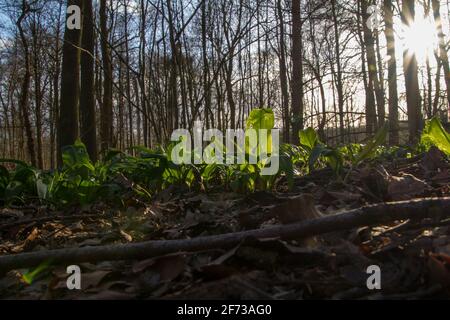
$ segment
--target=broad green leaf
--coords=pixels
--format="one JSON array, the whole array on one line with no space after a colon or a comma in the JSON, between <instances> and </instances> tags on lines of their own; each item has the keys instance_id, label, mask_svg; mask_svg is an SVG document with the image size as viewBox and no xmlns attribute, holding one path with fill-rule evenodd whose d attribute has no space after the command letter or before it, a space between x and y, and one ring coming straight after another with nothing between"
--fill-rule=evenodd
<instances>
[{"instance_id":1,"label":"broad green leaf","mask_svg":"<svg viewBox=\"0 0 450 320\"><path fill-rule=\"evenodd\" d=\"M253 129L258 132L258 146L251 146L254 148L250 148L249 143L250 140L246 136L246 153L254 155L260 155L262 150L261 144L259 140L259 130L268 130L267 135L267 153L272 153L272 136L271 131L275 125L275 118L274 113L272 109L254 109L250 114L247 121L246 128L248 130Z\"/></svg>"},{"instance_id":2,"label":"broad green leaf","mask_svg":"<svg viewBox=\"0 0 450 320\"><path fill-rule=\"evenodd\" d=\"M369 142L369 143L364 146L361 151L358 155L355 160L354 165L357 165L363 161L368 159L372 157L375 153L378 147L379 147L384 143L385 143L389 128L388 124L386 123Z\"/></svg>"},{"instance_id":3,"label":"broad green leaf","mask_svg":"<svg viewBox=\"0 0 450 320\"><path fill-rule=\"evenodd\" d=\"M263 109L256 109L252 110L248 118L247 123L247 129L253 129L258 130L263 129L270 130L274 128L275 124L275 118L274 113L272 109L267 109L261 108Z\"/></svg>"},{"instance_id":4,"label":"broad green leaf","mask_svg":"<svg viewBox=\"0 0 450 320\"><path fill-rule=\"evenodd\" d=\"M289 188L292 189L294 185L294 178L295 172L293 163L291 159L287 154L282 154L284 155L280 155L280 172L284 172L286 176L288 183Z\"/></svg>"},{"instance_id":5,"label":"broad green leaf","mask_svg":"<svg viewBox=\"0 0 450 320\"><path fill-rule=\"evenodd\" d=\"M325 155L326 152L328 152L328 148L323 145L316 145L311 151L308 162L309 170L311 172L313 171L316 163L319 159L321 156Z\"/></svg>"},{"instance_id":6,"label":"broad green leaf","mask_svg":"<svg viewBox=\"0 0 450 320\"><path fill-rule=\"evenodd\" d=\"M443 127L441 123L438 118L433 118L432 120L427 122L421 138L421 144L427 147L431 145L435 146L448 155L450 155L450 135Z\"/></svg>"},{"instance_id":7,"label":"broad green leaf","mask_svg":"<svg viewBox=\"0 0 450 320\"><path fill-rule=\"evenodd\" d=\"M112 160L119 155L123 155L123 152L119 150L113 149L110 149L104 159L104 162L107 162Z\"/></svg>"},{"instance_id":8,"label":"broad green leaf","mask_svg":"<svg viewBox=\"0 0 450 320\"><path fill-rule=\"evenodd\" d=\"M342 168L343 164L343 159L341 153L337 150L333 149L319 143L312 151L310 155L308 163L309 165L309 172L313 171L315 166L317 162L321 157L325 158L327 163L332 169L335 174L339 174Z\"/></svg>"},{"instance_id":9,"label":"broad green leaf","mask_svg":"<svg viewBox=\"0 0 450 320\"><path fill-rule=\"evenodd\" d=\"M79 140L77 140L74 145L63 147L62 151L63 165L67 168L71 168L77 166L82 165L89 169L89 170L94 171L95 169L90 159L86 148L84 144Z\"/></svg>"},{"instance_id":10,"label":"broad green leaf","mask_svg":"<svg viewBox=\"0 0 450 320\"><path fill-rule=\"evenodd\" d=\"M301 145L311 152L320 142L319 137L315 130L312 128L306 128L308 129L299 132L300 142Z\"/></svg>"}]
</instances>

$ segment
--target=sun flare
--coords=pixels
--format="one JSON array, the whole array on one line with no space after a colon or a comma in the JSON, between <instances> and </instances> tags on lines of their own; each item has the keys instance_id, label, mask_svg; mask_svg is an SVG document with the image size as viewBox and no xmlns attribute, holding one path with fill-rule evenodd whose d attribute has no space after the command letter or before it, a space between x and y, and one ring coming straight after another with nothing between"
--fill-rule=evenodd
<instances>
[{"instance_id":1,"label":"sun flare","mask_svg":"<svg viewBox=\"0 0 450 320\"><path fill-rule=\"evenodd\" d=\"M433 52L437 45L437 40L435 27L434 23L431 19L418 16L416 16L416 19L412 25L402 30L402 40L403 48L408 50L413 53L417 56L418 60L423 60L427 57L433 55Z\"/></svg>"}]
</instances>

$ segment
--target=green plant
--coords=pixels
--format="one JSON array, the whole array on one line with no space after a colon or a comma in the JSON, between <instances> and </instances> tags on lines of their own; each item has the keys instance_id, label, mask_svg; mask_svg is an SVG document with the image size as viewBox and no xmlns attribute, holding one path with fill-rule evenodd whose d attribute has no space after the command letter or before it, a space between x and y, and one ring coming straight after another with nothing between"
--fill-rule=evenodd
<instances>
[{"instance_id":1,"label":"green plant","mask_svg":"<svg viewBox=\"0 0 450 320\"><path fill-rule=\"evenodd\" d=\"M38 175L38 171L24 162L10 159L0 159L0 163L9 165L12 169L8 170L4 165L0 165L0 201L5 204L18 203L24 203L30 198L36 198L37 194L36 183Z\"/></svg>"},{"instance_id":2,"label":"green plant","mask_svg":"<svg viewBox=\"0 0 450 320\"><path fill-rule=\"evenodd\" d=\"M382 146L385 142L388 134L389 126L387 122L381 129L379 129L375 136L369 140L367 144L362 147L362 148L352 163L353 166L357 166L362 162L366 160L371 159L376 155L378 148Z\"/></svg>"},{"instance_id":3,"label":"green plant","mask_svg":"<svg viewBox=\"0 0 450 320\"><path fill-rule=\"evenodd\" d=\"M442 124L438 118L434 118L427 122L424 130L422 134L419 146L419 150L420 149L428 150L431 146L435 146L438 148L448 156L450 155L450 134L443 128Z\"/></svg>"},{"instance_id":4,"label":"green plant","mask_svg":"<svg viewBox=\"0 0 450 320\"><path fill-rule=\"evenodd\" d=\"M307 164L308 172L312 172L321 161L323 159L326 164L332 168L333 172L337 175L339 175L343 165L342 157L339 151L333 148L327 146L320 141L318 134L315 130L311 128L307 128L306 130L300 131L299 135L300 139L300 145L306 153L307 157Z\"/></svg>"},{"instance_id":5,"label":"green plant","mask_svg":"<svg viewBox=\"0 0 450 320\"><path fill-rule=\"evenodd\" d=\"M338 148L332 148L321 142L317 133L311 128L299 132L300 146L285 144L281 145L279 150L273 150L273 129L276 121L271 109L257 109L252 111L247 122L247 130L267 130L268 157L275 156L279 162L279 171L273 175L263 175L262 171L270 165L270 158L260 158L257 163L249 163L250 155L261 152L263 142L258 134L257 145L250 150L247 138L244 146L235 144L235 152L245 152L245 163L231 165L202 163L197 165L185 164L177 165L172 161L171 156L175 143L153 149L138 146L129 150L136 156L117 150L110 150L101 162L92 163L85 147L80 141L62 150L63 166L58 170L47 172L38 170L21 161L4 159L0 161L0 200L2 204L21 203L29 201L39 201L59 207L90 204L97 201L105 201L123 204L121 195L126 194L148 200L157 192L176 184L197 190L219 187L239 192L253 192L259 190L271 190L282 176L287 180L289 187L293 186L294 177L302 172L311 172L316 169L327 166L339 177L345 164L351 167L349 172L364 161L382 157L389 158L412 154L413 150L402 148L390 148L382 147L387 135L387 125L382 128L365 145L351 144ZM419 148L425 149L435 145L448 154L450 149L450 137L436 118L427 123ZM226 147L222 146L225 159Z\"/></svg>"}]
</instances>

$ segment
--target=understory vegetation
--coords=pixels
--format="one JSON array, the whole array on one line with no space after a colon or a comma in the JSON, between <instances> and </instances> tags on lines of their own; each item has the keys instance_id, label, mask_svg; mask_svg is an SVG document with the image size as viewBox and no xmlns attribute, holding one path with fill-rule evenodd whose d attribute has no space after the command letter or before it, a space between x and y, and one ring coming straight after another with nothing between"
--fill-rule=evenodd
<instances>
[{"instance_id":1,"label":"understory vegetation","mask_svg":"<svg viewBox=\"0 0 450 320\"><path fill-rule=\"evenodd\" d=\"M419 144L415 146L385 146L388 130L386 126L364 144L350 144L334 148L322 143L317 132L310 128L300 132L300 147L284 143L280 149L280 165L278 174L274 176L261 176L261 169L265 164L220 165L216 164L186 165L177 165L172 162L170 156L174 144L152 150L144 147L134 147L126 153L111 149L100 162L92 163L85 146L80 142L63 149L63 164L60 170L48 171L39 170L22 161L7 159L0 159L0 201L2 205L21 205L31 202L38 202L59 208L74 205L81 206L103 201L123 207L127 201L126 192L143 200L150 200L154 194L170 186L185 186L194 191L208 191L218 187L230 191L252 193L250 192L274 190L280 181L286 181L291 188L295 176L299 176L328 167L333 170L335 181L345 183L354 168L367 161L394 160L400 158L412 158L434 146L450 156L450 136L438 119L434 119L427 122ZM248 120L248 128L273 130L274 116L270 110L258 109L253 111ZM262 117L268 117L268 121L262 121Z\"/></svg>"}]
</instances>

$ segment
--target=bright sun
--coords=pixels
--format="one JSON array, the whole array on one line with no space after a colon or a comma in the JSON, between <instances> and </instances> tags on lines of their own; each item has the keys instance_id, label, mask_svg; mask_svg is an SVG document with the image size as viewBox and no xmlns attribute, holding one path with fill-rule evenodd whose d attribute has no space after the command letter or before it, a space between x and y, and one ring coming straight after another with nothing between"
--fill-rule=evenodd
<instances>
[{"instance_id":1,"label":"bright sun","mask_svg":"<svg viewBox=\"0 0 450 320\"><path fill-rule=\"evenodd\" d=\"M402 40L403 48L407 49L416 54L418 60L422 61L428 56L433 55L433 51L437 44L436 32L434 24L430 19L417 16L415 22L408 28L403 28L401 38Z\"/></svg>"}]
</instances>

